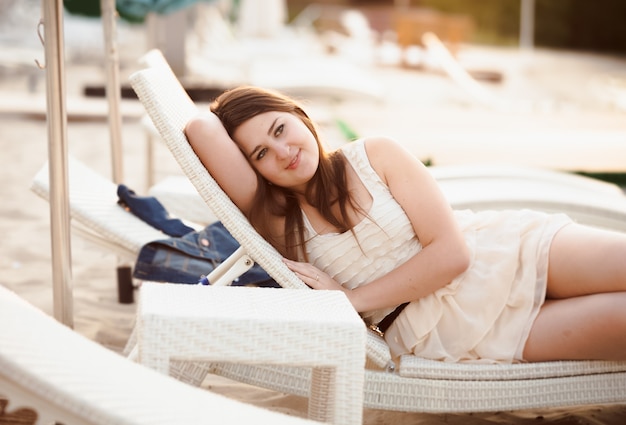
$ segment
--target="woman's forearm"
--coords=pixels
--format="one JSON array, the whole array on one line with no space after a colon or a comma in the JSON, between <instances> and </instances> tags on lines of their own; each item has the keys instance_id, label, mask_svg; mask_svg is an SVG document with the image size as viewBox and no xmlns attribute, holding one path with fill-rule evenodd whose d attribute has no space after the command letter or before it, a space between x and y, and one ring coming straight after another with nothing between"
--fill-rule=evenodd
<instances>
[{"instance_id":1,"label":"woman's forearm","mask_svg":"<svg viewBox=\"0 0 626 425\"><path fill-rule=\"evenodd\" d=\"M428 295L445 286L466 270L469 265L469 254L465 244L447 244L441 240L441 243L433 242L403 264L380 278L354 289L347 294L351 302L357 311L361 312L396 306L402 303L413 301Z\"/></svg>"},{"instance_id":2,"label":"woman's forearm","mask_svg":"<svg viewBox=\"0 0 626 425\"><path fill-rule=\"evenodd\" d=\"M185 133L194 151L208 171L237 206L245 213L248 209L255 192L257 183L256 176L251 166L236 144L229 136L218 117L210 111L206 111L189 121L186 126Z\"/></svg>"}]
</instances>

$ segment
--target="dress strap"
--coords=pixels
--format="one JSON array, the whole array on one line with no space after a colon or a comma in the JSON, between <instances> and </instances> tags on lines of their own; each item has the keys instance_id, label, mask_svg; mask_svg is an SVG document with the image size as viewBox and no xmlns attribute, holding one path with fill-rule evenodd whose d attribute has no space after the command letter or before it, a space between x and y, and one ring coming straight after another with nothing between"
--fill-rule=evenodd
<instances>
[{"instance_id":1,"label":"dress strap","mask_svg":"<svg viewBox=\"0 0 626 425\"><path fill-rule=\"evenodd\" d=\"M353 168L369 192L373 195L379 191L382 187L386 189L386 185L382 180L378 174L372 167L365 148L365 142L364 138L346 145L342 149L342 151Z\"/></svg>"}]
</instances>

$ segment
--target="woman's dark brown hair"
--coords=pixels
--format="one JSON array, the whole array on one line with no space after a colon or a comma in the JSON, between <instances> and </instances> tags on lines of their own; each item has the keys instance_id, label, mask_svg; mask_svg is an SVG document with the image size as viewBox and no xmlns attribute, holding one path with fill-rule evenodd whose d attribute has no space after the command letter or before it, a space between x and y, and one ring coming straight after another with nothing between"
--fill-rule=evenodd
<instances>
[{"instance_id":1,"label":"woman's dark brown hair","mask_svg":"<svg viewBox=\"0 0 626 425\"><path fill-rule=\"evenodd\" d=\"M290 113L300 118L313 135L317 143L320 156L318 169L309 183L305 194L307 202L318 210L323 217L342 232L353 229L345 206L349 205L355 209L359 209L348 192L346 173L346 159L340 150L329 153L323 148L313 122L301 107L292 99L280 93L251 86L245 86L223 92L211 105L211 109L221 121L231 138L238 127L246 121L260 114L268 112L283 112ZM286 257L295 260L308 260L304 245L305 241L303 217L295 194L289 190L271 184L256 171L258 182L258 188L250 210L247 214L248 218L257 231ZM273 234L269 225L271 216L285 218L284 235ZM339 207L340 215L333 214L332 208L336 203Z\"/></svg>"}]
</instances>

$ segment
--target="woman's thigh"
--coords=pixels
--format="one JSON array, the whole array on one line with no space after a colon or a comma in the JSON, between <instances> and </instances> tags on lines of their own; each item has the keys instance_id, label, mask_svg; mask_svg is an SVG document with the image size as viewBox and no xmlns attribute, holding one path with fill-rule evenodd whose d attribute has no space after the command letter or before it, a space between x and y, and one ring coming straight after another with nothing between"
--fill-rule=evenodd
<instances>
[{"instance_id":1,"label":"woman's thigh","mask_svg":"<svg viewBox=\"0 0 626 425\"><path fill-rule=\"evenodd\" d=\"M597 294L561 300L550 300L545 303L534 323L524 349L524 358L529 361L600 359L609 360L626 360L626 296L626 292Z\"/></svg>"},{"instance_id":2,"label":"woman's thigh","mask_svg":"<svg viewBox=\"0 0 626 425\"><path fill-rule=\"evenodd\" d=\"M548 298L566 298L597 293L626 291L626 233L613 232L575 224L570 224L562 229L555 235L550 248L547 295Z\"/></svg>"}]
</instances>

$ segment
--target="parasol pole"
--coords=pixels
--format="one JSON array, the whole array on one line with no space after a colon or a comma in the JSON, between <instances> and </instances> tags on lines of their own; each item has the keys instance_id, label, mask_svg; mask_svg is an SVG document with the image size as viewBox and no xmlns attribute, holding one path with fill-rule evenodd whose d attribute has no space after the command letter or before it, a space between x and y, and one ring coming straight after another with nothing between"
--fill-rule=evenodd
<instances>
[{"instance_id":1,"label":"parasol pole","mask_svg":"<svg viewBox=\"0 0 626 425\"><path fill-rule=\"evenodd\" d=\"M120 110L121 98L119 68L119 55L117 46L116 23L117 14L115 4L115 0L100 0L101 12L102 17L105 47L106 91L109 111L108 116L111 149L112 171L112 176L113 180L116 184L120 184L124 182L123 173L121 124L121 115Z\"/></svg>"},{"instance_id":2,"label":"parasol pole","mask_svg":"<svg viewBox=\"0 0 626 425\"><path fill-rule=\"evenodd\" d=\"M46 78L46 86L49 164L51 244L52 257L53 302L54 318L64 324L73 328L73 299L71 277L71 250L69 226L68 172L67 121L64 57L63 10L63 0L42 0Z\"/></svg>"},{"instance_id":3,"label":"parasol pole","mask_svg":"<svg viewBox=\"0 0 626 425\"><path fill-rule=\"evenodd\" d=\"M119 53L117 45L117 37L116 20L118 16L116 9L116 0L100 0L101 13L103 29L105 50L106 92L108 103L108 118L111 153L112 179L118 185L124 183L123 168L122 135L122 121L120 109L121 101L121 95L119 69ZM118 264L117 269L118 301L122 303L132 303L134 297L131 267L127 264Z\"/></svg>"},{"instance_id":4,"label":"parasol pole","mask_svg":"<svg viewBox=\"0 0 626 425\"><path fill-rule=\"evenodd\" d=\"M521 0L520 13L520 31L519 42L522 49L532 50L534 45L534 32L535 10L535 0Z\"/></svg>"}]
</instances>

